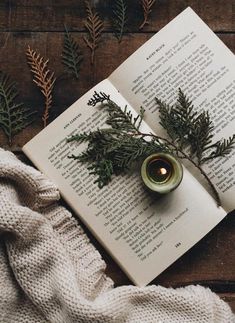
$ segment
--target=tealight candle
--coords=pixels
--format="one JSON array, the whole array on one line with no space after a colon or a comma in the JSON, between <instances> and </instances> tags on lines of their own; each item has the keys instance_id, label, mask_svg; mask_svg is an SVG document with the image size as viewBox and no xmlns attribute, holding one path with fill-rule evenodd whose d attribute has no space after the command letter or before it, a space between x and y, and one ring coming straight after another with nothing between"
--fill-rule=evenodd
<instances>
[{"instance_id":1,"label":"tealight candle","mask_svg":"<svg viewBox=\"0 0 235 323\"><path fill-rule=\"evenodd\" d=\"M165 194L170 192L177 188L182 180L183 174L183 169L181 163L178 162L176 158L169 154L163 153L157 153L149 156L145 159L142 165L141 170L141 174L143 181L147 188L154 192L161 194Z\"/></svg>"}]
</instances>

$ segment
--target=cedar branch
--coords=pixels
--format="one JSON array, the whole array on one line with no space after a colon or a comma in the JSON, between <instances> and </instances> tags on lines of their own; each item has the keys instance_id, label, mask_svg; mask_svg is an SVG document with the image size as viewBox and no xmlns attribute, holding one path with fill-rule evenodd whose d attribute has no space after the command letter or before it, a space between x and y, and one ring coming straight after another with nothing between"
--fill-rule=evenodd
<instances>
[{"instance_id":1,"label":"cedar branch","mask_svg":"<svg viewBox=\"0 0 235 323\"><path fill-rule=\"evenodd\" d=\"M139 28L139 29L143 29L143 28L146 24L150 24L149 23L148 19L151 12L152 12L152 8L156 1L157 0L141 0L141 4L143 11L144 18L142 23Z\"/></svg>"},{"instance_id":2,"label":"cedar branch","mask_svg":"<svg viewBox=\"0 0 235 323\"><path fill-rule=\"evenodd\" d=\"M49 60L44 60L44 59L40 54L33 50L32 50L29 45L28 48L26 52L27 59L29 64L31 68L31 72L33 73L33 81L40 89L45 99L45 104L43 116L42 115L43 126L46 127L49 116L49 110L51 109L52 103L52 93L56 79L54 76L54 72L52 72L47 68Z\"/></svg>"},{"instance_id":3,"label":"cedar branch","mask_svg":"<svg viewBox=\"0 0 235 323\"><path fill-rule=\"evenodd\" d=\"M100 39L104 26L103 22L100 18L97 12L94 11L94 9L92 10L91 6L89 1L85 1L87 14L87 18L85 24L84 24L88 32L88 36L86 36L83 38L86 44L91 51L91 64L95 63L94 62L95 51L98 46Z\"/></svg>"}]
</instances>

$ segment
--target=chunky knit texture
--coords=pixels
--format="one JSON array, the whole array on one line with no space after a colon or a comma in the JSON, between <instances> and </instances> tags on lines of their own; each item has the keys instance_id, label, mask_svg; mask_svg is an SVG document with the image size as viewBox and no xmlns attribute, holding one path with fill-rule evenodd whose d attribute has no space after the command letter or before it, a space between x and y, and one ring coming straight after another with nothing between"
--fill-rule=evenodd
<instances>
[{"instance_id":1,"label":"chunky knit texture","mask_svg":"<svg viewBox=\"0 0 235 323\"><path fill-rule=\"evenodd\" d=\"M31 167L24 165L12 154L0 149L0 323L7 323L39 323L43 322L66 323L74 322L79 323L84 323L160 322L191 322L223 322L227 323L235 322L235 319L228 305L208 289L198 286L189 286L185 288L169 289L158 286L151 286L143 288L128 286L113 288L113 282L104 274L105 264L98 252L91 244L81 227L77 225L76 221L66 209L58 205L59 195L57 188L40 173Z\"/></svg>"}]
</instances>

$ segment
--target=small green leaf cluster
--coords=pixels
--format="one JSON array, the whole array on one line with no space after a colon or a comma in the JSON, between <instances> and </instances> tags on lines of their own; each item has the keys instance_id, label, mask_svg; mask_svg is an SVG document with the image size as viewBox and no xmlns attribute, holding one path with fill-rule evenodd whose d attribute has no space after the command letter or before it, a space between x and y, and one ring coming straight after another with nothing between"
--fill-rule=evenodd
<instances>
[{"instance_id":1,"label":"small green leaf cluster","mask_svg":"<svg viewBox=\"0 0 235 323\"><path fill-rule=\"evenodd\" d=\"M113 16L112 21L115 32L115 35L119 43L121 42L125 29L127 22L127 8L126 1L124 0L116 0L114 1L113 10Z\"/></svg>"},{"instance_id":2,"label":"small green leaf cluster","mask_svg":"<svg viewBox=\"0 0 235 323\"><path fill-rule=\"evenodd\" d=\"M175 146L176 150L180 151L190 149L190 158L194 159L195 163L200 166L201 165L216 157L222 157L229 154L235 143L235 135L226 140L226 138L213 144L212 142L214 135L214 127L209 115L208 111L196 112L192 103L179 88L177 103L175 105L171 106L163 102L159 99L156 99L160 115L160 123L166 131L172 142Z\"/></svg>"},{"instance_id":3,"label":"small green leaf cluster","mask_svg":"<svg viewBox=\"0 0 235 323\"><path fill-rule=\"evenodd\" d=\"M79 78L80 70L80 66L83 59L83 56L80 49L79 45L69 32L66 26L65 27L64 42L62 54L62 61L66 68L68 72L74 76L78 79Z\"/></svg>"},{"instance_id":4,"label":"small green leaf cluster","mask_svg":"<svg viewBox=\"0 0 235 323\"><path fill-rule=\"evenodd\" d=\"M31 117L34 113L30 112L29 109L24 107L22 103L18 103L17 100L18 92L16 88L16 84L10 80L9 76L2 72L0 72L0 127L3 131L7 137L10 145L11 145L13 136L18 133L26 127L33 121Z\"/></svg>"}]
</instances>

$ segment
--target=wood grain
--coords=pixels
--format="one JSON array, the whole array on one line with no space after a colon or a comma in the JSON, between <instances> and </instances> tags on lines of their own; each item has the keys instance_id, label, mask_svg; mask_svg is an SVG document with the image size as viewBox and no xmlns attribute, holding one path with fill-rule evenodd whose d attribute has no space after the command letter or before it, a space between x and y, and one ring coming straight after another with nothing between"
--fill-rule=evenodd
<instances>
[{"instance_id":1,"label":"wood grain","mask_svg":"<svg viewBox=\"0 0 235 323\"><path fill-rule=\"evenodd\" d=\"M85 8L84 1L74 0L51 0L53 1L43 0L39 1L37 0L2 0L0 3L0 30L7 31L63 31L65 22L73 31L84 31ZM216 31L235 31L235 22L233 18L234 2L221 0L205 0L201 1L195 0L177 0L171 1L161 0L157 0L150 17L150 25L145 27L143 31L157 31L187 7L191 6L210 27ZM134 0L127 1L128 9L128 27L131 32L138 32L143 18L139 2L140 1ZM90 1L96 4L96 8L102 18L105 22L105 31L112 31L110 23L110 18L112 15L112 0Z\"/></svg>"}]
</instances>

